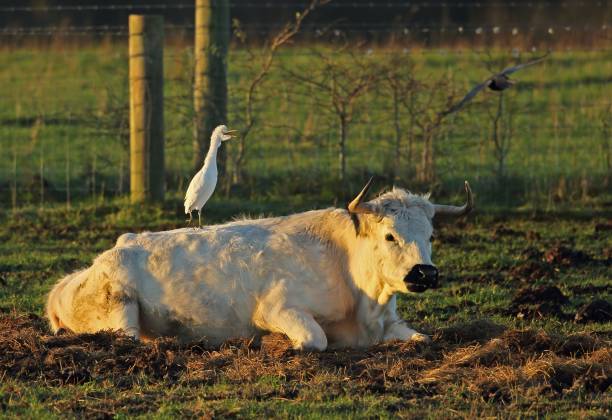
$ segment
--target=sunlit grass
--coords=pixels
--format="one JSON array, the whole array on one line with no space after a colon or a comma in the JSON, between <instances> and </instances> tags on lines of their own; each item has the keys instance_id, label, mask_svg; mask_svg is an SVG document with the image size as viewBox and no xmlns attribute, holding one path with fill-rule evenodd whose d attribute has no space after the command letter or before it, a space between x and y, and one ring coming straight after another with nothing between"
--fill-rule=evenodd
<instances>
[{"instance_id":1,"label":"sunlit grass","mask_svg":"<svg viewBox=\"0 0 612 420\"><path fill-rule=\"evenodd\" d=\"M17 205L36 202L40 195L35 183L40 173L50 184L46 199L62 201L69 186L73 198L127 190L128 176L127 131L127 52L124 45L105 45L80 49L0 51L0 96L0 145L5 152L0 157L0 191L8 204L13 182L22 190L17 196ZM513 207L537 200L537 207L554 207L557 194L564 200L577 200L606 193L602 180L607 171L605 158L610 146L602 131L602 121L609 109L612 93L610 52L554 52L546 61L516 74L519 84L505 95L516 110L513 141L507 158L508 180L500 185L496 179L488 113L496 104L496 94L484 91L466 110L452 117L448 133L437 141L437 174L444 193L457 190L466 177L480 190L481 202L499 203ZM291 193L299 187L312 197L328 190L327 199L335 195L337 122L328 110L312 101L322 93L296 86L281 68L314 73L320 64L310 47L300 46L281 51L276 66L259 90L256 105L257 123L248 140L246 168L251 180L240 192L252 198L263 193L262 186L277 185L275 194ZM192 147L191 51L184 48L166 48L165 81L166 164L169 190L183 190L191 173ZM348 167L351 178L359 185L366 172L384 174L394 156L389 94L382 86L365 96L349 130ZM484 53L425 51L412 53L416 79L430 80L451 77L457 97L488 76ZM229 59L229 126L240 129L243 124L244 92L254 65L243 50L233 49ZM366 60L385 62L402 50L381 47L368 56L363 50L357 54ZM494 51L492 55L501 68L516 61L506 52ZM420 155L418 144L412 162L405 162L406 168L415 166ZM403 185L415 185L407 170ZM236 154L236 144L227 144L229 156ZM404 113L400 121L407 132L408 115ZM348 56L338 55L337 60L348 61ZM317 47L333 55L330 47Z\"/></svg>"}]
</instances>

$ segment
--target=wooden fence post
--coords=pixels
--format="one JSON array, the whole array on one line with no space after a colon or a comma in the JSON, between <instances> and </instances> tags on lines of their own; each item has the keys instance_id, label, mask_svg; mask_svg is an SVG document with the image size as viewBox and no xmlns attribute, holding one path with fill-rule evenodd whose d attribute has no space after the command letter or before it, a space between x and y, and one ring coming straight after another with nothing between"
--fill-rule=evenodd
<instances>
[{"instance_id":1,"label":"wooden fence post","mask_svg":"<svg viewBox=\"0 0 612 420\"><path fill-rule=\"evenodd\" d=\"M164 200L164 132L163 109L163 44L164 36L162 16L129 15L129 72L130 94L130 185L131 201L135 203L147 200L160 201Z\"/></svg>"},{"instance_id":2,"label":"wooden fence post","mask_svg":"<svg viewBox=\"0 0 612 420\"><path fill-rule=\"evenodd\" d=\"M218 125L226 123L227 115L227 56L230 33L229 0L195 0L195 65L194 108L195 112L193 154L193 164L194 168L200 169L209 146L209 139L213 129ZM225 148L220 148L217 160L220 174L224 173L226 157Z\"/></svg>"}]
</instances>

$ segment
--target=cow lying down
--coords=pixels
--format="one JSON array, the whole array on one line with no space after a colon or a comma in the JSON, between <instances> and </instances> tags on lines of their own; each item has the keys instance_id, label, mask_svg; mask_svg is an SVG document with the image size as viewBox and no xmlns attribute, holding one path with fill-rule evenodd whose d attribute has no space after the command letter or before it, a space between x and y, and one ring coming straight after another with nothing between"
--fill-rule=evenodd
<instances>
[{"instance_id":1,"label":"cow lying down","mask_svg":"<svg viewBox=\"0 0 612 420\"><path fill-rule=\"evenodd\" d=\"M399 318L396 309L396 293L421 292L437 283L438 272L431 260L432 218L440 216L461 216L472 209L472 194L466 181L467 203L459 207L431 204L427 198L396 188L368 202L363 201L370 182L345 210L333 208L305 212L283 217L241 220L197 229L187 228L168 231L121 235L115 247L98 256L91 267L69 275L56 284L48 297L47 314L54 333L63 328L78 333L120 329L138 339L174 335L184 341L205 339L214 344L230 338L260 336L267 332L279 332L287 335L296 349L325 350L328 346L339 347L367 346L389 340L429 340L426 336L411 329Z\"/></svg>"}]
</instances>

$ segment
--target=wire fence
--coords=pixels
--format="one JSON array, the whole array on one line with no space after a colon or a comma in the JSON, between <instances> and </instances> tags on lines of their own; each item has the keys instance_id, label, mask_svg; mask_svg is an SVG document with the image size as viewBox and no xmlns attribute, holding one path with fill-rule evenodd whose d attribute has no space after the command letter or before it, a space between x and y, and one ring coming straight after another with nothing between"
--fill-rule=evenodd
<instances>
[{"instance_id":1,"label":"wire fence","mask_svg":"<svg viewBox=\"0 0 612 420\"><path fill-rule=\"evenodd\" d=\"M340 22L321 28L314 25L305 25L301 32L301 37L311 40L321 38L325 40L337 38L348 35L355 37L373 35L382 36L385 41L391 38L396 41L404 39L411 40L422 38L429 35L454 37L445 42L468 40L494 41L525 36L538 36L551 43L560 43L560 39L588 34L596 41L599 37L603 44L612 32L612 21L599 25L588 24L566 25L536 25L518 21L500 25L485 23L445 25L437 25L413 23L405 24L397 23L393 25L369 23L344 23ZM34 37L52 39L60 36L81 37L90 39L94 36L118 37L127 36L129 32L127 25L96 25L68 26L47 26L7 27L0 29L0 38L19 38ZM242 29L252 35L264 35L273 34L285 25L261 24L252 23ZM193 32L196 26L190 24L176 25L169 24L164 27L168 33L177 32L181 34Z\"/></svg>"},{"instance_id":2,"label":"wire fence","mask_svg":"<svg viewBox=\"0 0 612 420\"><path fill-rule=\"evenodd\" d=\"M563 8L573 7L588 8L603 8L607 6L607 2L602 0L588 2L580 0L572 1L503 1L499 2L489 1L386 1L376 1L362 2L354 1L332 2L326 5L327 9L348 8L380 9L389 8L411 8L416 6L424 8L443 8L447 7L475 9L488 8L504 8L543 9L548 7ZM59 5L55 4L7 6L0 7L0 12L25 12L78 11L124 10L131 11L140 9L147 10L190 9L196 8L193 2L161 4L156 3L144 4L133 3L129 4L91 4ZM238 7L252 9L304 8L310 3L306 2L293 2L271 1L243 2L229 2L230 7L237 8Z\"/></svg>"},{"instance_id":3,"label":"wire fence","mask_svg":"<svg viewBox=\"0 0 612 420\"><path fill-rule=\"evenodd\" d=\"M612 133L612 49L609 45L610 24L588 22L570 26L530 23L497 25L484 22L461 25L356 23L340 22L305 25L299 41L280 49L266 78L254 94L254 126L250 132L240 173L236 172L238 144L227 143L227 182L219 187L229 197L308 196L331 198L348 185L338 183L338 141L342 131L337 102L344 100L342 91L369 74L374 82L350 103L346 154L349 188L356 188L370 173L415 189L432 189L443 194L456 191L464 178L472 180L482 197L493 203L517 205L528 202L544 208L566 200L593 200L609 192ZM127 25L64 25L59 21L53 25L0 28L0 97L0 198L5 208L124 195L129 192L129 130ZM193 172L193 24L167 24L164 54L164 91L166 134L166 187L171 198L180 198ZM245 43L234 35L228 59L228 126L242 130L246 127L246 93L266 54L266 42ZM549 51L551 55L542 63L516 74L517 85L503 94L503 113L497 114L499 95L485 90L470 105L440 122L434 117L494 71ZM192 14L193 3L123 5L119 4L0 7L0 13L139 11L181 10ZM407 7L405 2L331 4L324 7L374 9ZM283 22L242 25L240 30L265 36L281 30ZM296 3L235 2L230 7L267 10L282 7L296 7ZM449 42L427 48L420 37L428 33L444 34ZM562 37L579 37L586 32L591 38L584 46L558 40ZM539 9L543 2L515 3L516 8ZM479 2L460 2L452 7L482 9ZM367 34L384 34L386 42L367 42ZM443 7L446 2L419 2L421 8ZM580 8L583 2L563 2L559 6ZM507 36L508 44L498 45L491 39ZM546 34L537 43L527 34ZM508 2L493 3L489 7L508 7ZM592 43L594 34L603 41Z\"/></svg>"}]
</instances>

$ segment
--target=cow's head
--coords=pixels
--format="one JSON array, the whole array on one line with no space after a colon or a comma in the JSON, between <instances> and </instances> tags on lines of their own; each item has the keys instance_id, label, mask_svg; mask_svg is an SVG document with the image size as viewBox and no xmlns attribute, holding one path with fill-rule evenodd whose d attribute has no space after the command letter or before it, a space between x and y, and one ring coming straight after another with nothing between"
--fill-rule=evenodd
<instances>
[{"instance_id":1,"label":"cow's head","mask_svg":"<svg viewBox=\"0 0 612 420\"><path fill-rule=\"evenodd\" d=\"M463 206L440 205L431 203L428 196L415 195L401 188L395 188L368 202L363 200L372 182L372 178L348 206L348 210L351 214L359 237L363 240L367 251L370 255L380 278L396 292L422 292L437 285L438 271L431 259L431 242L433 231L432 222L434 218L457 217L469 213L473 207L473 199L469 184L465 182L467 201Z\"/></svg>"}]
</instances>

